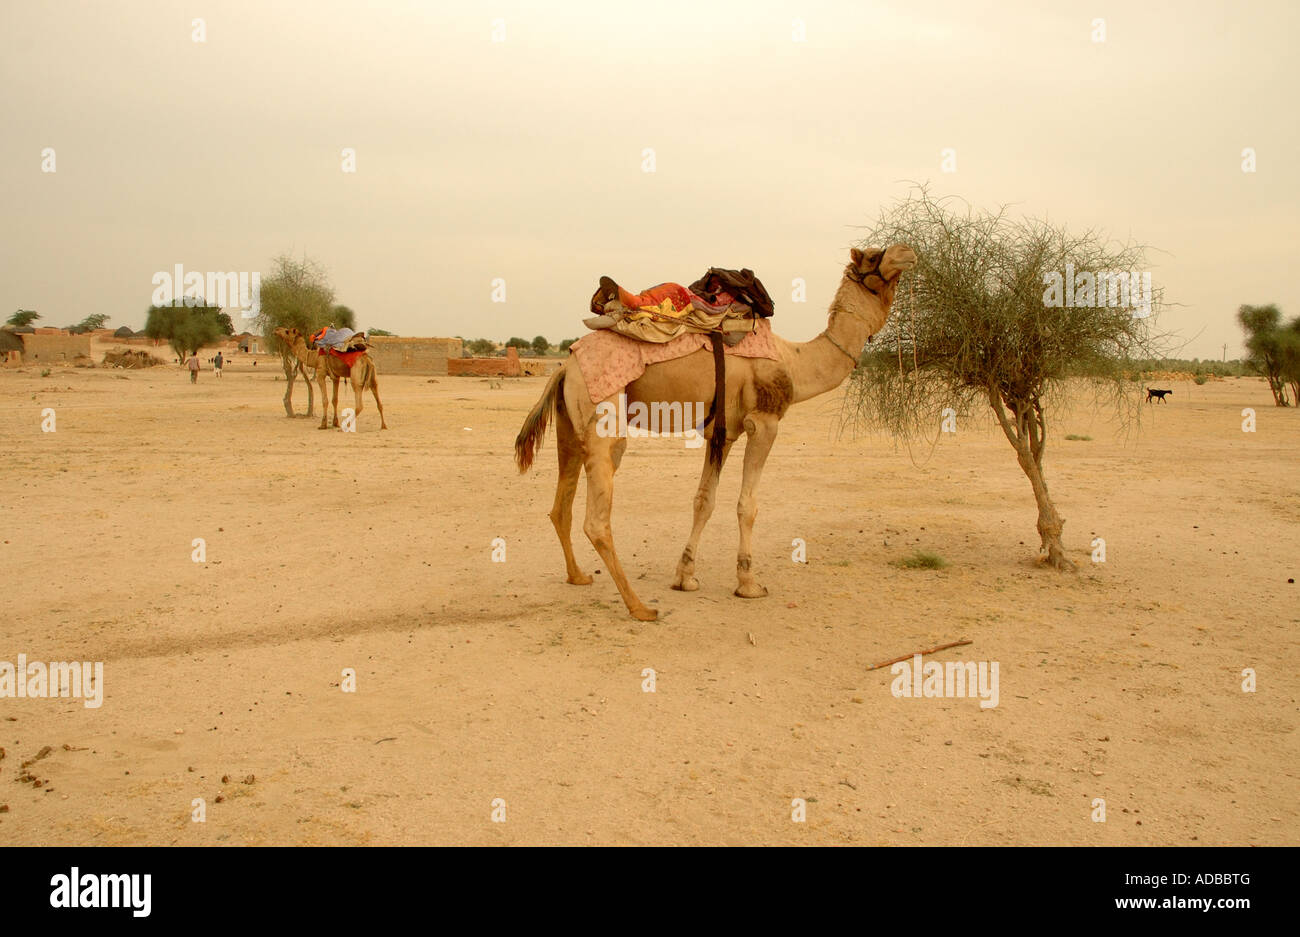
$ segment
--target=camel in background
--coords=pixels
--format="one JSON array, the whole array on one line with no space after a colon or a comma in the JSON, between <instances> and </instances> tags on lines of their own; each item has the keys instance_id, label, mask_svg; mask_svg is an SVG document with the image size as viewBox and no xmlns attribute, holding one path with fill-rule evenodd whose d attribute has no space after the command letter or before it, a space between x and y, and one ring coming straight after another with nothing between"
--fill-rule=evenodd
<instances>
[{"instance_id":1,"label":"camel in background","mask_svg":"<svg viewBox=\"0 0 1300 937\"><path fill-rule=\"evenodd\" d=\"M322 419L318 429L329 429L329 399L326 395L326 377L333 378L333 427L339 427L338 408L339 381L345 378L350 380L355 396L355 417L359 419L363 404L363 393L367 388L372 392L381 420L381 429L387 429L377 385L377 368L368 353L359 356L350 367L343 360L328 354L322 355L307 345L305 336L296 328L279 327L274 330L274 334L289 347L294 356L305 368L314 370L322 399Z\"/></svg>"},{"instance_id":2,"label":"camel in background","mask_svg":"<svg viewBox=\"0 0 1300 937\"><path fill-rule=\"evenodd\" d=\"M856 368L861 348L887 321L901 274L915 265L917 257L909 247L895 244L886 249L854 250L830 307L827 328L814 340L798 344L773 336L779 359L725 357L725 435L721 463L742 431L747 437L738 512L739 540L736 596L754 599L768 594L752 572L751 537L757 512L756 489L782 417L790 406L834 389ZM577 564L571 542L572 507L580 471L586 468L588 505L583 529L612 576L633 618L649 622L658 616L635 595L615 551L610 522L614 474L626 448L627 438L598 434L595 408L579 368L566 363L550 379L541 397L526 418L515 443L515 458L521 472L528 471L550 418L556 419L559 474L551 518L563 548L569 584L587 585L593 581ZM646 366L642 376L621 389L629 404L710 400L714 392L714 368L710 351L703 349L683 357ZM721 466L707 458L694 501L694 524L677 566L673 589L692 592L700 587L694 573L700 536L712 512ZM711 425L704 435L709 438L719 428ZM614 406L620 390L606 398Z\"/></svg>"}]
</instances>

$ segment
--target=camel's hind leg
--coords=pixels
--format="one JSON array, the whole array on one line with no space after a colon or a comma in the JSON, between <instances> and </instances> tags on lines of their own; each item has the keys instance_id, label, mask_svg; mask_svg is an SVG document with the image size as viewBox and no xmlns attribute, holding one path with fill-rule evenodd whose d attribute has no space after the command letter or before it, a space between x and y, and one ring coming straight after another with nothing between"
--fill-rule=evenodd
<instances>
[{"instance_id":1,"label":"camel's hind leg","mask_svg":"<svg viewBox=\"0 0 1300 937\"><path fill-rule=\"evenodd\" d=\"M354 427L359 426L359 418L363 408L364 378L364 369L353 368L349 375L349 379L354 395ZM359 369L362 373L358 373Z\"/></svg>"},{"instance_id":2,"label":"camel's hind leg","mask_svg":"<svg viewBox=\"0 0 1300 937\"><path fill-rule=\"evenodd\" d=\"M633 618L644 621L654 621L658 613L642 603L633 590L617 556L613 543L611 523L613 476L626 445L626 438L598 435L594 423L586 433L584 462L587 481L587 502L584 531L605 564Z\"/></svg>"},{"instance_id":3,"label":"camel's hind leg","mask_svg":"<svg viewBox=\"0 0 1300 937\"><path fill-rule=\"evenodd\" d=\"M370 389L375 401L377 409L381 418L381 430L387 429L383 408L380 400L378 388L377 373L372 367L370 378Z\"/></svg>"},{"instance_id":4,"label":"camel's hind leg","mask_svg":"<svg viewBox=\"0 0 1300 937\"><path fill-rule=\"evenodd\" d=\"M583 453L581 443L567 415L562 412L556 415L556 427L559 470L554 504L549 516L560 540L564 555L568 582L572 584L587 585L592 583L592 577L584 572L576 561L571 540L572 510L580 473L583 467Z\"/></svg>"},{"instance_id":5,"label":"camel's hind leg","mask_svg":"<svg viewBox=\"0 0 1300 937\"><path fill-rule=\"evenodd\" d=\"M715 467L708 458L706 453L705 463L693 505L694 509L693 525L688 541L679 560L672 588L682 591L697 591L700 585L695 577L695 563L699 542L703 531L714 509L717 485L720 477L721 465ZM724 466L733 442L724 444L721 462Z\"/></svg>"},{"instance_id":6,"label":"camel's hind leg","mask_svg":"<svg viewBox=\"0 0 1300 937\"><path fill-rule=\"evenodd\" d=\"M338 400L341 375L334 375L332 379L333 401L333 419L332 426L336 428L340 427L340 423L338 405Z\"/></svg>"},{"instance_id":7,"label":"camel's hind leg","mask_svg":"<svg viewBox=\"0 0 1300 937\"><path fill-rule=\"evenodd\" d=\"M747 439L744 457L742 486L737 506L740 533L737 563L738 586L734 594L746 598L765 597L769 591L756 581L751 570L752 562L751 546L752 532L757 513L756 491L764 465L777 435L779 417L773 413L754 412L746 416L744 423Z\"/></svg>"},{"instance_id":8,"label":"camel's hind leg","mask_svg":"<svg viewBox=\"0 0 1300 937\"><path fill-rule=\"evenodd\" d=\"M327 376L323 362L317 367L316 378L321 402L322 412L321 422L318 429L327 429L329 425L330 403L326 384ZM334 425L337 425L337 414Z\"/></svg>"}]
</instances>

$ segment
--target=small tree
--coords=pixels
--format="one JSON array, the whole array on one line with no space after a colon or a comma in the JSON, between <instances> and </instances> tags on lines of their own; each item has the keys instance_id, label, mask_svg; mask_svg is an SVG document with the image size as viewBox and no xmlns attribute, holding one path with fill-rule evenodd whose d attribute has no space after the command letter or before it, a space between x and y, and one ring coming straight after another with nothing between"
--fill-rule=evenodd
<instances>
[{"instance_id":1,"label":"small tree","mask_svg":"<svg viewBox=\"0 0 1300 937\"><path fill-rule=\"evenodd\" d=\"M276 349L280 355L287 385L283 401L287 417L293 417L292 394L294 381L300 372L306 381L309 397L307 416L314 416L314 387L304 368L291 351L274 333L275 328L295 328L305 335L310 335L331 322L339 327L354 327L350 322L340 322L343 315L351 317L351 310L334 304L334 292L321 265L306 257L299 261L286 253L272 260L272 274L261 283L261 309L256 320L268 347Z\"/></svg>"},{"instance_id":2,"label":"small tree","mask_svg":"<svg viewBox=\"0 0 1300 937\"><path fill-rule=\"evenodd\" d=\"M531 348L535 355L540 356L544 356L549 352L550 344L544 336L538 335L533 340L531 344Z\"/></svg>"},{"instance_id":3,"label":"small tree","mask_svg":"<svg viewBox=\"0 0 1300 937\"><path fill-rule=\"evenodd\" d=\"M224 333L219 318L221 311L220 307L182 305L151 306L147 313L144 334L153 340L165 340L177 357L183 360L191 353L196 353L203 346L215 341Z\"/></svg>"},{"instance_id":4,"label":"small tree","mask_svg":"<svg viewBox=\"0 0 1300 937\"><path fill-rule=\"evenodd\" d=\"M24 328L30 326L32 322L41 318L40 314L31 310L22 310L20 309L10 316L6 323L17 328Z\"/></svg>"},{"instance_id":5,"label":"small tree","mask_svg":"<svg viewBox=\"0 0 1300 937\"><path fill-rule=\"evenodd\" d=\"M78 334L86 333L95 331L104 327L104 325L111 317L105 314L92 314L87 316L79 323L75 326L70 327L68 331Z\"/></svg>"},{"instance_id":6,"label":"small tree","mask_svg":"<svg viewBox=\"0 0 1300 937\"><path fill-rule=\"evenodd\" d=\"M567 353L572 345L580 339L575 338L570 338L562 341L558 349L563 353Z\"/></svg>"},{"instance_id":7,"label":"small tree","mask_svg":"<svg viewBox=\"0 0 1300 937\"><path fill-rule=\"evenodd\" d=\"M330 324L337 328L347 328L356 329L356 316L352 309L344 305L335 305L333 308L330 322L325 324Z\"/></svg>"},{"instance_id":8,"label":"small tree","mask_svg":"<svg viewBox=\"0 0 1300 937\"><path fill-rule=\"evenodd\" d=\"M489 340L481 338L464 342L464 348L473 356L493 356L496 352L496 344Z\"/></svg>"},{"instance_id":9,"label":"small tree","mask_svg":"<svg viewBox=\"0 0 1300 937\"><path fill-rule=\"evenodd\" d=\"M528 350L531 346L532 343L525 339L518 337L511 337L505 344L506 348L514 347L521 350Z\"/></svg>"},{"instance_id":10,"label":"small tree","mask_svg":"<svg viewBox=\"0 0 1300 937\"><path fill-rule=\"evenodd\" d=\"M1281 312L1275 304L1261 306L1241 305L1236 316L1246 335L1247 361L1256 372L1264 376L1277 406L1284 407L1288 405L1286 386L1288 381L1283 372L1290 357L1290 341L1281 325Z\"/></svg>"},{"instance_id":11,"label":"small tree","mask_svg":"<svg viewBox=\"0 0 1300 937\"><path fill-rule=\"evenodd\" d=\"M1040 547L1051 567L1073 569L1062 542L1063 521L1050 498L1043 468L1048 436L1047 400L1071 378L1083 378L1135 413L1138 385L1124 380L1136 357L1153 357L1147 319L1132 308L1097 304L1097 273L1143 271L1144 250L1137 246L1114 246L1091 231L1078 236L1042 221L1011 222L1004 212L955 212L949 199L936 199L923 187L882 214L868 237L869 245L907 244L919 254L918 266L900 283L890 318L853 376L845 398L845 417L854 424L883 426L904 437L939 427L946 407L959 415L979 406L989 406L1030 482L1037 504ZM1070 290L1071 305L1054 305L1051 290L1067 274L1074 278L1071 288L1093 283L1090 296ZM1155 313L1163 297L1156 290L1140 311Z\"/></svg>"},{"instance_id":12,"label":"small tree","mask_svg":"<svg viewBox=\"0 0 1300 937\"><path fill-rule=\"evenodd\" d=\"M397 337L396 333L380 328L372 328L366 331L369 336L384 336Z\"/></svg>"}]
</instances>

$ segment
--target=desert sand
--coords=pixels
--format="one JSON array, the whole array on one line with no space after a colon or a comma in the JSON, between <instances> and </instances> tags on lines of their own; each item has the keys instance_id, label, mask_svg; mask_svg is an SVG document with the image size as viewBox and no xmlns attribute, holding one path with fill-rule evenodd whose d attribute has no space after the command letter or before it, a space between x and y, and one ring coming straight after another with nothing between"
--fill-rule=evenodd
<instances>
[{"instance_id":1,"label":"desert sand","mask_svg":"<svg viewBox=\"0 0 1300 937\"><path fill-rule=\"evenodd\" d=\"M0 699L0 844L1296 844L1300 839L1297 734L1300 543L1300 411L1276 409L1262 380L1179 382L1168 406L1144 406L1136 435L1081 396L1055 421L1046 472L1078 574L1037 569L1034 499L1005 438L984 418L908 451L882 436L838 437L838 392L795 407L785 419L760 488L754 564L769 598L733 598L740 447L732 455L700 553L698 593L669 589L703 455L674 440L634 440L616 480L614 533L625 567L660 620L633 622L605 574L588 587L569 586L548 517L555 477L553 438L525 477L512 464L513 437L544 381L382 375L388 432L368 401L353 435L285 418L274 361L241 359L219 381L206 369L195 386L174 366L127 374L66 368L0 373L5 638L0 660L103 661L104 701L96 710L75 699ZM999 705L968 698L896 699L890 669L871 664L962 638L973 643L932 657L999 663ZM942 555L948 568L909 570L893 564L918 548ZM578 526L574 543L587 570L601 568ZM1258 431L1243 434L1241 408L1255 408ZM793 539L806 541L807 564L791 561ZM55 409L56 432L41 432L42 409ZM1091 562L1093 538L1105 539L1106 562ZM342 692L344 668L356 670L356 693ZM792 822L793 799L806 801L806 822ZM192 561L194 538L206 540L206 562ZM494 538L505 539L505 562L492 562ZM192 822L195 797L205 801L206 822ZM1242 692L1245 669L1256 671L1256 692Z\"/></svg>"}]
</instances>

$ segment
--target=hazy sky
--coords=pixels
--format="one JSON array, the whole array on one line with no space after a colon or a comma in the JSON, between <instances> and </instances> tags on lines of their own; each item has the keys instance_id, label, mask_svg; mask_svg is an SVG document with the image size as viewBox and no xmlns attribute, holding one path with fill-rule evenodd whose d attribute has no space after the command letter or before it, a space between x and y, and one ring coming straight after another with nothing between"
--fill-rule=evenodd
<instances>
[{"instance_id":1,"label":"hazy sky","mask_svg":"<svg viewBox=\"0 0 1300 937\"><path fill-rule=\"evenodd\" d=\"M855 232L917 179L983 207L1011 203L1017 211L1154 245L1152 276L1173 304L1160 323L1184 336L1186 356L1239 355L1238 304L1278 302L1288 316L1300 314L1297 32L1300 18L1295 2L1035 2L887 4L852 2L327 2L43 3L0 0L0 313L36 308L46 325L68 325L95 311L138 329L160 270L264 271L279 252L305 253L327 267L339 301L356 309L360 324L415 335L575 337L600 274L637 289L667 280L691 281L711 265L754 268L777 301L776 330L794 340L817 334ZM792 278L807 279L808 302L790 302ZM943 148L956 149L956 173L941 172ZM1244 147L1257 151L1257 172L1241 172ZM507 302L492 303L492 280L505 278ZM43 148L54 148L57 172L42 173ZM342 172L344 147L356 150L356 173ZM642 172L644 148L654 148L655 173ZM1093 42L1094 19L1105 18L1106 41ZM204 19L206 42L193 42L194 18Z\"/></svg>"}]
</instances>

